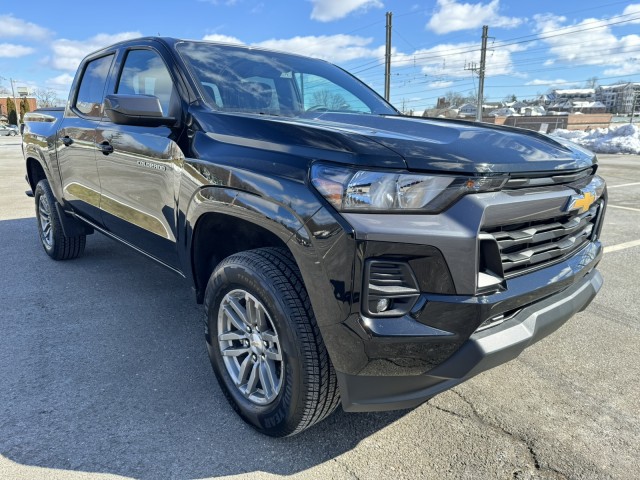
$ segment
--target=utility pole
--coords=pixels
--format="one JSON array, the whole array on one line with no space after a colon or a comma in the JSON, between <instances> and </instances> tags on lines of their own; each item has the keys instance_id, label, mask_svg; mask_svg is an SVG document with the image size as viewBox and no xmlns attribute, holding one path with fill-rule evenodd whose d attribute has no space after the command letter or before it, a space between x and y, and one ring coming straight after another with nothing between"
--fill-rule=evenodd
<instances>
[{"instance_id":1,"label":"utility pole","mask_svg":"<svg viewBox=\"0 0 640 480\"><path fill-rule=\"evenodd\" d=\"M390 78L391 56L391 43L392 21L392 12L386 12L386 34L385 57L385 79L384 96L385 100L390 101Z\"/></svg>"},{"instance_id":2,"label":"utility pole","mask_svg":"<svg viewBox=\"0 0 640 480\"><path fill-rule=\"evenodd\" d=\"M482 120L482 112L483 98L484 82L486 67L486 54L488 34L488 26L484 24L482 34L482 39L481 56L479 74L479 82L477 104L477 108L476 121L481 122Z\"/></svg>"}]
</instances>

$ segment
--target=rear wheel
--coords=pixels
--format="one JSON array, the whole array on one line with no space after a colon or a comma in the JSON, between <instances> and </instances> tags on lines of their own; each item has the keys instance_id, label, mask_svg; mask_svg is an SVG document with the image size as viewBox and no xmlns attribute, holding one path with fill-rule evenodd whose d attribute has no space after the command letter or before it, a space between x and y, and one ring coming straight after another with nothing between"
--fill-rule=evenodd
<instances>
[{"instance_id":1,"label":"rear wheel","mask_svg":"<svg viewBox=\"0 0 640 480\"><path fill-rule=\"evenodd\" d=\"M56 260L63 260L76 258L83 254L86 243L86 236L82 235L71 237L65 236L56 207L56 201L47 180L41 180L37 185L34 193L35 201L38 230L41 243L46 253L52 258Z\"/></svg>"},{"instance_id":2,"label":"rear wheel","mask_svg":"<svg viewBox=\"0 0 640 480\"><path fill-rule=\"evenodd\" d=\"M284 436L296 434L320 421L334 411L339 402L336 376L323 343L298 269L287 250L276 248L262 248L232 255L219 264L210 278L205 295L207 345L211 362L222 389L232 406L244 420L263 433L272 436Z\"/></svg>"}]
</instances>

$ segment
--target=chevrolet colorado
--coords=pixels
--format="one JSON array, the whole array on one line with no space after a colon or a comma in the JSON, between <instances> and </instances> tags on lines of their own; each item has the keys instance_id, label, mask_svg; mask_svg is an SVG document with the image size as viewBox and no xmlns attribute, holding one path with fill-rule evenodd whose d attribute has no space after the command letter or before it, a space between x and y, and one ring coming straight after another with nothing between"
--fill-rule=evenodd
<instances>
[{"instance_id":1,"label":"chevrolet colorado","mask_svg":"<svg viewBox=\"0 0 640 480\"><path fill-rule=\"evenodd\" d=\"M590 303L603 283L596 266L602 257L600 234L606 202L606 183L597 174L596 156L578 146L534 132L477 123L403 116L371 89L340 68L324 61L256 48L153 37L122 42L89 55L79 66L66 107L28 114L22 143L30 192L35 198L38 234L45 252L55 260L73 259L83 253L87 236L96 230L132 248L192 282L197 301L205 304L205 339L213 369L227 399L242 418L263 433L274 436L294 435L327 417L341 403L346 412L411 408L479 373L518 356L524 348L546 336Z\"/></svg>"}]
</instances>

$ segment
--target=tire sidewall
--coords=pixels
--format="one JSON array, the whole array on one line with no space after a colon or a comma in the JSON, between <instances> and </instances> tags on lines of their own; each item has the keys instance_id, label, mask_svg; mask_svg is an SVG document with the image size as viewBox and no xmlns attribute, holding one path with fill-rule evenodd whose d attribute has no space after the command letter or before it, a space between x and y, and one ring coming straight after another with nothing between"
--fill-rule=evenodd
<instances>
[{"instance_id":1,"label":"tire sidewall","mask_svg":"<svg viewBox=\"0 0 640 480\"><path fill-rule=\"evenodd\" d=\"M242 263L236 262L223 265L217 269L208 287L212 289L213 297L208 309L207 318L207 346L211 363L225 393L238 413L248 422L260 430L274 434L288 429L288 426L297 424L303 410L304 378L304 368L301 363L304 357L300 351L300 345L295 338L296 325L291 322L290 309L280 297L278 290L267 276ZM238 288L246 291L253 295L263 304L269 315L277 332L283 357L285 374L282 387L275 400L266 406L258 405L245 398L235 385L226 369L217 340L218 330L218 314L221 302L227 293Z\"/></svg>"},{"instance_id":2,"label":"tire sidewall","mask_svg":"<svg viewBox=\"0 0 640 480\"><path fill-rule=\"evenodd\" d=\"M58 227L55 216L55 205L53 202L53 197L48 190L48 184L45 184L46 180L42 180L37 185L34 195L36 210L37 225L40 242L46 253L51 256L55 255L56 243L57 245L56 239ZM44 240L41 222L40 203L40 199L43 195L49 204L50 214L50 218L52 233L51 237L52 239L52 244L50 247Z\"/></svg>"}]
</instances>

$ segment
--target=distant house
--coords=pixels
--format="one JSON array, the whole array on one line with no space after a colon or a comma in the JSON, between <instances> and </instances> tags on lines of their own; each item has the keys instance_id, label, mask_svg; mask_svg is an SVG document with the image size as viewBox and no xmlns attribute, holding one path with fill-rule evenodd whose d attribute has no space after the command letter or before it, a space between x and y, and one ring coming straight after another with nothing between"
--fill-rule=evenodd
<instances>
[{"instance_id":1,"label":"distant house","mask_svg":"<svg viewBox=\"0 0 640 480\"><path fill-rule=\"evenodd\" d=\"M526 108L528 105L527 103L520 101L516 101L512 102L506 102L505 105L506 106L515 110L516 113L522 113L522 109Z\"/></svg>"},{"instance_id":2,"label":"distant house","mask_svg":"<svg viewBox=\"0 0 640 480\"><path fill-rule=\"evenodd\" d=\"M584 103L595 102L595 89L591 88L586 88L582 89L554 89L549 96L552 102L548 105L547 110L553 112L566 112L573 113L577 109L584 108ZM576 105L582 105L577 108Z\"/></svg>"},{"instance_id":3,"label":"distant house","mask_svg":"<svg viewBox=\"0 0 640 480\"><path fill-rule=\"evenodd\" d=\"M555 101L548 106L547 109L548 112L564 112L568 113L572 111L573 107L573 103L571 100L564 99Z\"/></svg>"},{"instance_id":4,"label":"distant house","mask_svg":"<svg viewBox=\"0 0 640 480\"><path fill-rule=\"evenodd\" d=\"M459 116L474 116L475 118L477 111L477 107L475 104L471 103L465 103L458 108L458 112Z\"/></svg>"},{"instance_id":5,"label":"distant house","mask_svg":"<svg viewBox=\"0 0 640 480\"><path fill-rule=\"evenodd\" d=\"M521 115L513 108L509 107L503 107L489 112L489 116L497 117L498 116L502 116L506 117L511 116L517 116Z\"/></svg>"},{"instance_id":6,"label":"distant house","mask_svg":"<svg viewBox=\"0 0 640 480\"><path fill-rule=\"evenodd\" d=\"M536 105L530 105L532 106L528 106L523 109L523 115L526 116L543 116L547 114L546 110L542 106Z\"/></svg>"},{"instance_id":7,"label":"distant house","mask_svg":"<svg viewBox=\"0 0 640 480\"><path fill-rule=\"evenodd\" d=\"M425 109L422 115L423 117L440 118L456 118L458 114L458 110L454 108L440 108L436 107L431 109Z\"/></svg>"},{"instance_id":8,"label":"distant house","mask_svg":"<svg viewBox=\"0 0 640 480\"><path fill-rule=\"evenodd\" d=\"M545 94L541 95L536 99L534 103L544 106L547 106L553 103L555 99L553 94L551 93L549 94Z\"/></svg>"},{"instance_id":9,"label":"distant house","mask_svg":"<svg viewBox=\"0 0 640 480\"><path fill-rule=\"evenodd\" d=\"M596 101L592 101L590 102L574 102L573 109L573 113L595 114L596 113L606 113L606 107L603 103Z\"/></svg>"}]
</instances>

